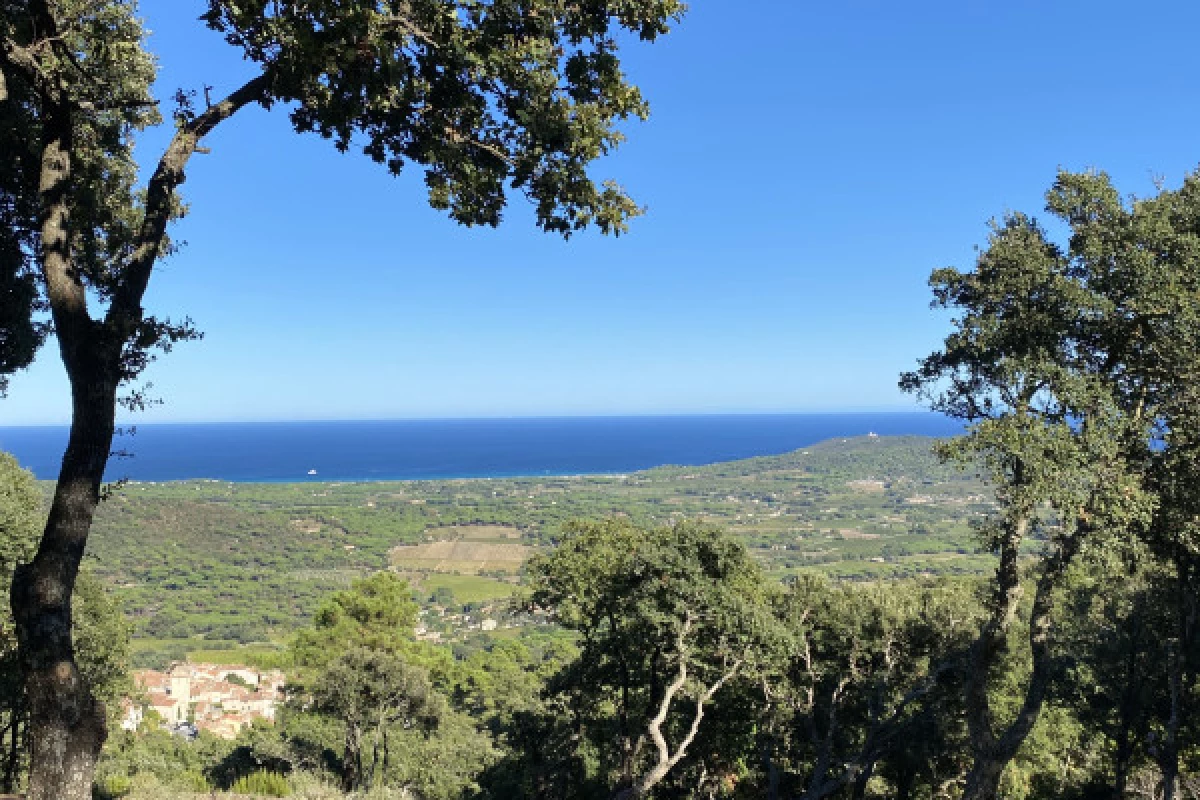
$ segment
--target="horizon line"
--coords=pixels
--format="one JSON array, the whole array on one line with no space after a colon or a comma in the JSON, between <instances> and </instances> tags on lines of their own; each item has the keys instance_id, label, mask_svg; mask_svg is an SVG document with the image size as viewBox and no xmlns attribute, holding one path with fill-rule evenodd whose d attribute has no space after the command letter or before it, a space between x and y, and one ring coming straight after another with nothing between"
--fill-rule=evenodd
<instances>
[{"instance_id":1,"label":"horizon line","mask_svg":"<svg viewBox=\"0 0 1200 800\"><path fill-rule=\"evenodd\" d=\"M668 418L757 417L901 414L946 416L938 412L920 408L893 408L874 409L779 411L728 411L722 412L702 411L604 413L558 414L508 414L465 416L352 417L317 417L226 419L193 419L159 420L140 422L133 420L117 420L118 435L122 428L180 425L239 425L262 424L339 423L438 422L463 422L486 421ZM70 428L71 421L55 422L31 422L7 424L0 423L0 429L35 428Z\"/></svg>"}]
</instances>

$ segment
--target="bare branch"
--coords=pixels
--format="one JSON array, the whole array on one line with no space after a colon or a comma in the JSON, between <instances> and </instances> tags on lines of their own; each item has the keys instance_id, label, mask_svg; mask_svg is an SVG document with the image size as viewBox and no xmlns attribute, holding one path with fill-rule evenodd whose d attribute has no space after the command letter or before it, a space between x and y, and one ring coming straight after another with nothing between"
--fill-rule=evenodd
<instances>
[{"instance_id":1,"label":"bare branch","mask_svg":"<svg viewBox=\"0 0 1200 800\"><path fill-rule=\"evenodd\" d=\"M719 678L696 696L695 711L688 731L673 752L662 731L662 727L670 711L673 699L686 684L688 677L687 661L689 649L685 641L693 622L693 617L689 612L676 637L679 665L675 677L665 690L657 712L647 726L647 731L657 750L657 763L633 786L618 793L617 798L624 800L643 797L673 769L686 754L688 749L698 733L705 707L722 687L738 673L743 662L740 658L729 663Z\"/></svg>"},{"instance_id":2,"label":"bare branch","mask_svg":"<svg viewBox=\"0 0 1200 800\"><path fill-rule=\"evenodd\" d=\"M515 161L507 151L497 145L468 136L447 125L444 130L447 137L456 144L464 145L475 148L492 155L510 167L515 165Z\"/></svg>"},{"instance_id":3,"label":"bare branch","mask_svg":"<svg viewBox=\"0 0 1200 800\"><path fill-rule=\"evenodd\" d=\"M418 26L406 17L397 14L393 14L381 20L385 26L401 30L413 38L432 48L437 46L437 43L431 34Z\"/></svg>"},{"instance_id":4,"label":"bare branch","mask_svg":"<svg viewBox=\"0 0 1200 800\"><path fill-rule=\"evenodd\" d=\"M107 323L125 329L141 318L141 302L154 265L160 254L172 214L175 189L186 179L185 168L202 138L246 105L265 99L269 83L267 74L260 74L180 128L165 151L148 185L145 214L131 261L109 309Z\"/></svg>"}]
</instances>

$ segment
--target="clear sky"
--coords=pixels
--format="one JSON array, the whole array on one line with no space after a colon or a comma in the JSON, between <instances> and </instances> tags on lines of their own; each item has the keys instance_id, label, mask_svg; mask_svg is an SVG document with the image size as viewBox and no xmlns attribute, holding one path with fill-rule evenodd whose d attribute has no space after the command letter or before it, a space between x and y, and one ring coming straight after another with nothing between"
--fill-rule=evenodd
<instances>
[{"instance_id":1,"label":"clear sky","mask_svg":"<svg viewBox=\"0 0 1200 800\"><path fill-rule=\"evenodd\" d=\"M579 236L568 243L536 231L518 199L500 230L460 228L426 207L418 170L394 180L359 154L340 155L325 141L292 133L282 112L245 111L211 136L212 154L194 158L184 190L193 212L173 233L188 246L157 271L146 302L153 312L192 317L208 336L163 358L146 375L165 404L137 419L170 421L900 409L916 407L895 388L897 374L939 344L947 319L928 310L927 274L938 265L968 266L990 218L1012 208L1037 212L1057 168L1103 168L1130 194L1150 194L1157 174L1173 185L1200 162L1200 3L958 0L943 2L698 0L677 30L655 45L634 44L625 51L626 68L653 104L651 120L628 127L629 143L594 170L597 178L615 177L650 209L626 237ZM160 97L207 83L225 92L247 73L237 53L197 22L200 0L142 0L161 63ZM9 397L0 402L0 424L57 423L68 419L67 392L56 349L47 347L38 365L14 378ZM164 139L154 135L138 150L147 163L156 158Z\"/></svg>"}]
</instances>

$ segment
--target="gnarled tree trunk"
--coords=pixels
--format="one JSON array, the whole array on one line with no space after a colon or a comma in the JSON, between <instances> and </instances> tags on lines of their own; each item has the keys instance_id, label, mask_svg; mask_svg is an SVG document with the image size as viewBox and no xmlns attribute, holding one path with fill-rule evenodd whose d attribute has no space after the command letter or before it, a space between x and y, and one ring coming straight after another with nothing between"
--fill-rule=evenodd
<instances>
[{"instance_id":1,"label":"gnarled tree trunk","mask_svg":"<svg viewBox=\"0 0 1200 800\"><path fill-rule=\"evenodd\" d=\"M127 350L145 355L142 300L153 267L160 254L174 206L174 190L184 179L184 169L202 137L246 105L264 99L268 80L261 74L178 129L147 186L143 218L129 260L112 266L122 273L102 320L89 315L86 282L72 256L73 172L75 168L75 127L80 114L95 112L97 104L72 97L67 86L41 64L44 54L64 45L54 9L46 0L30 2L36 41L27 48L6 40L2 52L5 69L18 70L35 89L41 103L41 155L38 191L41 271L55 332L72 391L72 427L46 527L35 560L16 569L10 596L28 697L30 756L29 800L90 800L95 761L106 737L105 711L84 683L73 656L71 598L100 493L113 436L118 385L138 369L126 361Z\"/></svg>"},{"instance_id":2,"label":"gnarled tree trunk","mask_svg":"<svg viewBox=\"0 0 1200 800\"><path fill-rule=\"evenodd\" d=\"M59 346L72 389L72 426L46 527L34 561L16 569L10 596L26 683L29 711L30 771L29 800L89 800L95 762L106 736L105 712L83 681L72 652L71 598L95 510L113 436L117 382L120 374L120 345L88 315L86 290L72 262L70 225L74 135L73 107L64 90L45 92L39 183L42 271ZM48 33L55 30L54 20L45 4L40 4L40 24Z\"/></svg>"},{"instance_id":3,"label":"gnarled tree trunk","mask_svg":"<svg viewBox=\"0 0 1200 800\"><path fill-rule=\"evenodd\" d=\"M105 710L84 682L72 654L71 597L100 491L105 466L111 446L116 385L103 377L103 362L76 351L71 357L74 410L71 434L42 541L33 562L18 567L14 576L11 599L27 684L29 711L30 773L29 800L90 800L95 763L107 735ZM70 343L63 339L64 357Z\"/></svg>"},{"instance_id":4,"label":"gnarled tree trunk","mask_svg":"<svg viewBox=\"0 0 1200 800\"><path fill-rule=\"evenodd\" d=\"M342 762L342 787L345 792L353 792L362 785L364 775L361 750L361 731L359 725L354 722L347 723Z\"/></svg>"}]
</instances>

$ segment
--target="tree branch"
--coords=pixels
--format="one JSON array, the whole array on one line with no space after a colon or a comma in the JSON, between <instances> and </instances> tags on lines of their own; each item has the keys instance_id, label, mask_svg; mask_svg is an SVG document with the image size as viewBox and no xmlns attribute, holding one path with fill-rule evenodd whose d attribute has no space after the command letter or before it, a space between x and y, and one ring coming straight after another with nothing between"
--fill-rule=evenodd
<instances>
[{"instance_id":1,"label":"tree branch","mask_svg":"<svg viewBox=\"0 0 1200 800\"><path fill-rule=\"evenodd\" d=\"M160 255L167 228L172 216L175 189L186 180L185 169L202 138L246 105L265 100L269 84L268 76L264 73L252 79L179 129L164 153L148 185L145 213L132 258L110 306L107 318L109 324L125 330L138 322L142 315L141 303L154 265Z\"/></svg>"},{"instance_id":2,"label":"tree branch","mask_svg":"<svg viewBox=\"0 0 1200 800\"><path fill-rule=\"evenodd\" d=\"M43 71L36 56L31 48L18 46L15 42L5 39L0 47L0 67L6 67L10 71L21 74L48 102L61 102L65 91ZM7 98L6 80L0 76L0 101Z\"/></svg>"},{"instance_id":3,"label":"tree branch","mask_svg":"<svg viewBox=\"0 0 1200 800\"><path fill-rule=\"evenodd\" d=\"M676 638L679 657L679 666L675 677L665 690L657 712L647 726L647 732L656 746L658 758L656 764L633 786L619 792L616 796L620 800L643 797L673 769L684 756L697 734L704 715L704 707L721 688L741 670L742 658L734 660L717 680L697 696L694 715L688 731L673 752L661 729L667 718L674 697L686 684L688 678L686 637L690 631L693 619L689 612Z\"/></svg>"},{"instance_id":4,"label":"tree branch","mask_svg":"<svg viewBox=\"0 0 1200 800\"><path fill-rule=\"evenodd\" d=\"M689 613L677 637L677 643L679 658L679 665L675 679L666 688L658 711L648 724L648 732L658 751L660 765L666 763L670 760L671 755L669 746L661 730L662 725L667 718L674 695L685 685L687 678L687 650L685 638L689 631L692 623L692 618Z\"/></svg>"}]
</instances>

